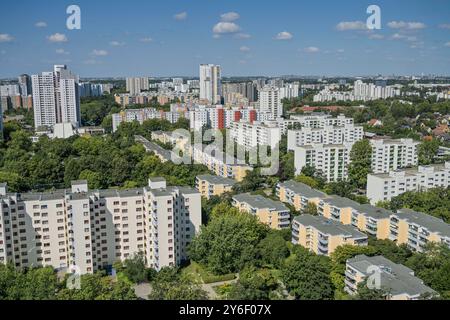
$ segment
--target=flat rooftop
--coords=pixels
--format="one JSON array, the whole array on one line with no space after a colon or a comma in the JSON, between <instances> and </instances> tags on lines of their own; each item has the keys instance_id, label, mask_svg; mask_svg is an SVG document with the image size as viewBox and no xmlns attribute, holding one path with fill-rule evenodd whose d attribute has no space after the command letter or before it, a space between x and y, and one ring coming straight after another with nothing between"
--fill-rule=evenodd
<instances>
[{"instance_id":1,"label":"flat rooftop","mask_svg":"<svg viewBox=\"0 0 450 320\"><path fill-rule=\"evenodd\" d=\"M322 216L316 216L306 214L298 216L293 219L304 226L309 226L313 227L322 233L333 236L338 236L351 237L357 239L367 239L367 235L359 231L355 228L349 225L344 225L340 223Z\"/></svg>"},{"instance_id":2,"label":"flat rooftop","mask_svg":"<svg viewBox=\"0 0 450 320\"><path fill-rule=\"evenodd\" d=\"M289 211L289 209L282 203L278 201L275 201L260 195L252 195L248 193L243 193L245 194L241 194L233 196L233 199L238 202L242 202L246 203L251 207L257 209L267 209L281 211Z\"/></svg>"},{"instance_id":3,"label":"flat rooftop","mask_svg":"<svg viewBox=\"0 0 450 320\"><path fill-rule=\"evenodd\" d=\"M380 273L381 279L381 288L390 292L390 294L396 295L405 293L411 296L421 295L427 293L436 293L431 288L423 284L423 281L415 276L412 270L403 265L394 263L382 256L377 256L369 257L365 255L359 255L347 260L347 265L348 265L368 277L368 268L372 266L378 266L382 272Z\"/></svg>"}]
</instances>

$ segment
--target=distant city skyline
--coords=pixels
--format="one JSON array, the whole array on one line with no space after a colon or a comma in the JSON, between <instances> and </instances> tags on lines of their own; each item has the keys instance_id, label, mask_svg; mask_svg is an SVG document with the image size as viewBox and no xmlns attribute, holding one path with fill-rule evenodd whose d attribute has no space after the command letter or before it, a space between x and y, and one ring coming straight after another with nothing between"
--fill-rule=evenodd
<instances>
[{"instance_id":1,"label":"distant city skyline","mask_svg":"<svg viewBox=\"0 0 450 320\"><path fill-rule=\"evenodd\" d=\"M173 76L198 77L199 64L215 64L221 66L224 78L234 76L271 76L294 75L339 76L386 75L416 75L423 74L450 75L450 17L450 0L412 1L347 1L338 3L334 1L306 2L282 0L275 3L263 1L256 3L245 1L188 1L175 0L168 2L114 2L81 0L76 2L43 0L39 2L25 0L20 2L6 2L2 7L0 30L0 78L16 77L23 73L36 74L49 69L53 64L66 64L81 77L136 77L143 76L158 77ZM66 25L66 7L76 3L81 9L81 30L67 30ZM371 3L381 7L381 30L367 30L365 23L368 16L365 10Z\"/></svg>"}]
</instances>

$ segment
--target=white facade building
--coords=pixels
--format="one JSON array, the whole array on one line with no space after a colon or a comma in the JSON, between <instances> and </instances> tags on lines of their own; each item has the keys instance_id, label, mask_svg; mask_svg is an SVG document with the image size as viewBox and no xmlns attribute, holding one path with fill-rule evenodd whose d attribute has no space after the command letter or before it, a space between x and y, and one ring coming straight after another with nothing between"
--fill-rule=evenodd
<instances>
[{"instance_id":1,"label":"white facade building","mask_svg":"<svg viewBox=\"0 0 450 320\"><path fill-rule=\"evenodd\" d=\"M279 87L267 86L259 91L259 111L263 113L270 113L274 119L281 117L283 114L283 108L281 100L281 95Z\"/></svg>"},{"instance_id":2,"label":"white facade building","mask_svg":"<svg viewBox=\"0 0 450 320\"><path fill-rule=\"evenodd\" d=\"M200 100L206 100L213 104L217 104L221 103L222 90L221 77L221 67L217 65L209 64L200 64Z\"/></svg>"},{"instance_id":3,"label":"white facade building","mask_svg":"<svg viewBox=\"0 0 450 320\"><path fill-rule=\"evenodd\" d=\"M317 172L321 173L327 182L345 180L348 174L347 167L350 160L350 152L353 144L345 143L343 144L316 144L294 147L294 158L296 175L299 175L304 167L307 166L314 167Z\"/></svg>"},{"instance_id":4,"label":"white facade building","mask_svg":"<svg viewBox=\"0 0 450 320\"><path fill-rule=\"evenodd\" d=\"M248 150L259 146L260 145L265 146L269 146L273 150L280 141L281 137L281 131L276 123L268 124L263 124L259 122L255 122L251 123L242 120L238 122L233 122L230 127L230 137L239 145L244 146Z\"/></svg>"},{"instance_id":5,"label":"white facade building","mask_svg":"<svg viewBox=\"0 0 450 320\"><path fill-rule=\"evenodd\" d=\"M81 126L80 98L78 84L79 80L77 76L67 69L66 65L54 65L54 72L44 72L40 75L33 75L32 79L33 97L35 128L42 126L47 126L51 127L57 123L71 122L76 127Z\"/></svg>"},{"instance_id":6,"label":"white facade building","mask_svg":"<svg viewBox=\"0 0 450 320\"><path fill-rule=\"evenodd\" d=\"M10 262L17 267L48 266L63 270L76 265L82 274L91 273L111 265L118 260L124 260L139 252L143 253L147 267L158 269L167 266L175 266L187 259L186 247L199 230L201 223L201 197L199 192L191 188L179 187L166 187L164 179L150 178L148 187L129 190L88 190L86 181L72 181L72 189L40 193L8 193L6 184L0 184L0 263Z\"/></svg>"},{"instance_id":7,"label":"white facade building","mask_svg":"<svg viewBox=\"0 0 450 320\"><path fill-rule=\"evenodd\" d=\"M145 90L149 90L149 81L148 77L129 77L131 78L126 78L126 89L130 94L131 95L137 95L141 93L141 92Z\"/></svg>"},{"instance_id":8,"label":"white facade building","mask_svg":"<svg viewBox=\"0 0 450 320\"><path fill-rule=\"evenodd\" d=\"M418 156L417 149L419 142L408 139L382 139L378 140L370 140L372 147L372 172L376 174L379 173L387 173L393 170L397 170L401 168L416 166L418 165Z\"/></svg>"},{"instance_id":9,"label":"white facade building","mask_svg":"<svg viewBox=\"0 0 450 320\"><path fill-rule=\"evenodd\" d=\"M392 198L409 191L420 191L440 187L446 188L450 186L450 162L446 162L445 164L439 164L427 166L421 166L414 168L378 174L369 174L367 178L367 196L373 205L380 201L390 201Z\"/></svg>"},{"instance_id":10,"label":"white facade building","mask_svg":"<svg viewBox=\"0 0 450 320\"><path fill-rule=\"evenodd\" d=\"M343 126L335 126L329 125L319 128L304 127L299 130L288 130L288 150L294 150L296 146L315 144L342 144L347 142L352 144L357 141L362 140L364 136L364 131L362 126L355 126L352 124L346 124Z\"/></svg>"}]
</instances>

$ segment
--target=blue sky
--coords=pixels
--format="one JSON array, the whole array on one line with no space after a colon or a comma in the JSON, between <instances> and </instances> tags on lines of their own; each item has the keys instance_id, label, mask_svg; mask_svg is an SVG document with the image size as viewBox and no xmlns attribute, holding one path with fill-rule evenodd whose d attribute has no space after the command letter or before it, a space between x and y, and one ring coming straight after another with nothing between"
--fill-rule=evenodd
<instances>
[{"instance_id":1,"label":"blue sky","mask_svg":"<svg viewBox=\"0 0 450 320\"><path fill-rule=\"evenodd\" d=\"M175 0L155 1L133 0L122 1L112 0L67 1L41 0L15 0L2 3L0 14L0 78L16 76L21 73L34 73L51 70L53 64L64 63L81 76L191 76L198 75L198 64L203 63L221 64L224 76L266 75L271 76L291 74L302 75L340 75L395 74L404 75L426 73L450 75L450 0L412 0L366 1L362 0L322 1L279 0L275 1L257 0ZM374 31L363 30L367 17L366 8L374 3L381 8L382 29ZM81 30L67 30L66 25L66 7L75 3L81 7Z\"/></svg>"}]
</instances>

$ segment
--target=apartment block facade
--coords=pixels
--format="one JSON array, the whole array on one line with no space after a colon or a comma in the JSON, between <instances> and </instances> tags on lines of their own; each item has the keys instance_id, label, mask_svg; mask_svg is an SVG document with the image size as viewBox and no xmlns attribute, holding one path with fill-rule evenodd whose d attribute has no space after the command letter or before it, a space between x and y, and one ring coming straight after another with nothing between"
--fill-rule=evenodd
<instances>
[{"instance_id":1,"label":"apartment block facade","mask_svg":"<svg viewBox=\"0 0 450 320\"><path fill-rule=\"evenodd\" d=\"M372 148L372 172L376 174L379 173L387 173L393 170L397 170L403 168L410 167L418 165L418 154L417 150L419 142L408 139L382 139L378 140L370 140Z\"/></svg>"},{"instance_id":2,"label":"apartment block facade","mask_svg":"<svg viewBox=\"0 0 450 320\"><path fill-rule=\"evenodd\" d=\"M343 225L335 221L327 219L321 216L316 216L305 214L294 218L292 226L292 243L298 245L302 246L319 255L324 255L328 256L333 253L336 248L343 245L366 246L368 243L368 236L349 225Z\"/></svg>"},{"instance_id":3,"label":"apartment block facade","mask_svg":"<svg viewBox=\"0 0 450 320\"><path fill-rule=\"evenodd\" d=\"M346 143L342 144L315 144L295 147L294 154L295 171L297 176L301 173L302 169L306 166L314 167L316 171L321 173L327 182L345 180L348 174L348 170L347 166L350 161L350 155L352 144Z\"/></svg>"},{"instance_id":4,"label":"apartment block facade","mask_svg":"<svg viewBox=\"0 0 450 320\"><path fill-rule=\"evenodd\" d=\"M295 147L304 145L319 144L338 144L349 143L353 144L355 142L363 139L364 135L363 127L359 126L356 126L353 123L342 126L332 126L328 125L320 128L305 127L298 130L288 130L288 150L295 150Z\"/></svg>"},{"instance_id":5,"label":"apartment block facade","mask_svg":"<svg viewBox=\"0 0 450 320\"><path fill-rule=\"evenodd\" d=\"M310 203L316 204L319 216L331 221L356 228L360 231L382 240L388 239L395 242L399 245L406 244L410 249L421 252L428 243L432 243L443 244L450 247L450 225L440 219L427 214L418 212L408 209L402 209L395 212L367 204L361 204L349 199L333 195L326 195L305 185L292 181L277 184L277 194L281 201L294 205L296 210L300 210Z\"/></svg>"},{"instance_id":6,"label":"apartment block facade","mask_svg":"<svg viewBox=\"0 0 450 320\"><path fill-rule=\"evenodd\" d=\"M278 183L276 187L276 194L282 202L288 203L294 207L296 211L301 211L305 209L308 203L312 203L317 206L322 198L324 198L328 195L320 191L314 189L305 184L290 180L291 181L282 182Z\"/></svg>"},{"instance_id":7,"label":"apartment block facade","mask_svg":"<svg viewBox=\"0 0 450 320\"><path fill-rule=\"evenodd\" d=\"M241 211L256 215L261 223L268 225L270 228L279 230L280 229L288 228L290 224L290 211L283 203L271 200L260 195L252 195L248 193L233 196L232 200L232 204Z\"/></svg>"},{"instance_id":8,"label":"apartment block facade","mask_svg":"<svg viewBox=\"0 0 450 320\"><path fill-rule=\"evenodd\" d=\"M241 120L242 121L231 123L230 130L230 136L238 145L242 146L247 150L255 148L259 146L268 146L273 150L281 140L281 130L275 123L271 125L265 124L259 122L255 122L251 123Z\"/></svg>"},{"instance_id":9,"label":"apartment block facade","mask_svg":"<svg viewBox=\"0 0 450 320\"><path fill-rule=\"evenodd\" d=\"M418 212L408 209L401 209L396 212L391 214L390 221L390 234L389 239L396 242L398 244L406 244L410 249L421 252L427 244L431 242L445 245L450 247L450 225L440 219L424 213Z\"/></svg>"},{"instance_id":10,"label":"apartment block facade","mask_svg":"<svg viewBox=\"0 0 450 320\"><path fill-rule=\"evenodd\" d=\"M450 186L450 162L426 166L419 166L415 168L393 171L388 172L390 173L370 174L367 177L367 196L373 205L380 201L390 201L392 198L409 191L422 191L434 188L441 187L446 188Z\"/></svg>"},{"instance_id":11,"label":"apartment block facade","mask_svg":"<svg viewBox=\"0 0 450 320\"><path fill-rule=\"evenodd\" d=\"M231 179L213 175L200 175L196 177L196 188L205 198L209 199L213 196L219 196L227 192L231 192L233 187L236 183L236 181Z\"/></svg>"},{"instance_id":12,"label":"apartment block facade","mask_svg":"<svg viewBox=\"0 0 450 320\"><path fill-rule=\"evenodd\" d=\"M149 179L149 187L127 190L88 190L87 181L73 181L71 189L39 193L8 193L6 183L0 186L1 209L0 214L0 263L12 262L16 267L50 266L56 269L66 270L74 266L78 267L81 273L92 273L99 269L111 266L115 261L124 260L140 252L144 254L146 265L158 270L165 266L175 266L187 259L186 247L199 230L201 223L201 194L194 189L182 187L167 187L164 179Z\"/></svg>"},{"instance_id":13,"label":"apartment block facade","mask_svg":"<svg viewBox=\"0 0 450 320\"><path fill-rule=\"evenodd\" d=\"M250 172L254 168L245 164L245 161L241 161L224 153L215 146L208 146L200 144L194 144L191 148L190 153L192 157L193 163L205 165L211 171L218 176L233 179L239 182L243 180L249 170Z\"/></svg>"}]
</instances>

